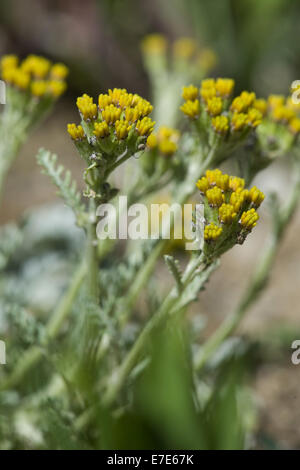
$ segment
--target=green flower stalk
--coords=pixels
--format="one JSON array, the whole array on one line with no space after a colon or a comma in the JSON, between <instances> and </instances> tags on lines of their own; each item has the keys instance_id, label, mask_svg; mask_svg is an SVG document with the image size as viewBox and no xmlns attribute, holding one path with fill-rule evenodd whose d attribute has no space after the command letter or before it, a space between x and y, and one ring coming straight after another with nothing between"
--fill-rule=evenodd
<instances>
[{"instance_id":1,"label":"green flower stalk","mask_svg":"<svg viewBox=\"0 0 300 470\"><path fill-rule=\"evenodd\" d=\"M6 103L0 118L0 191L1 193L5 178L21 146L24 142L35 125L43 119L51 109L54 103L66 89L66 84L65 79L68 73L67 67L63 64L53 64L46 58L33 55L28 56L21 63L16 55L8 55L2 57L0 66L1 70L1 77L6 85Z\"/></svg>"},{"instance_id":2,"label":"green flower stalk","mask_svg":"<svg viewBox=\"0 0 300 470\"><path fill-rule=\"evenodd\" d=\"M217 60L216 54L212 49L206 48L200 48L194 39L186 37L179 38L170 44L166 37L160 34L151 34L144 38L141 45L142 53L145 67L149 76L153 92L153 101L155 110L154 119L161 125L176 126L179 119L179 114L178 110L180 102L180 96L177 91L187 82L195 80L200 80L215 67Z\"/></svg>"}]
</instances>

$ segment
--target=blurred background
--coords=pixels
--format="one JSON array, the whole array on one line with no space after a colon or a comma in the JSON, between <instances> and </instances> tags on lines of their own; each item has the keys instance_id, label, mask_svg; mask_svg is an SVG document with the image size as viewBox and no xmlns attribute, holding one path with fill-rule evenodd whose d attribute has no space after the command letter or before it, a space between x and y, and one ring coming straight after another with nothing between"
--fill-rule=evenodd
<instances>
[{"instance_id":1,"label":"blurred background","mask_svg":"<svg viewBox=\"0 0 300 470\"><path fill-rule=\"evenodd\" d=\"M215 53L217 63L211 75L235 78L237 92L252 88L258 96L264 97L270 93L287 94L292 81L300 78L300 46L299 35L300 3L292 0L107 0L11 0L0 2L0 54L15 53L22 57L32 53L44 55L55 61L64 62L70 69L68 91L47 120L32 136L23 149L9 176L0 214L0 223L21 219L30 208L57 201L54 188L47 178L41 175L35 161L36 151L42 146L58 154L62 163L70 168L79 181L83 166L66 132L67 122L78 122L75 98L85 92L93 96L113 87L124 87L151 100L149 80L143 64L140 44L146 34L163 33L171 42L180 37L191 37L203 48L211 48ZM257 370L252 382L260 414L259 422L262 434L286 447L300 447L300 421L299 392L300 368L291 364L291 341L300 338L299 288L300 266L299 234L300 230L300 212L298 212L281 247L269 286L242 324L241 331L259 342L262 338L269 346L264 363ZM259 227L243 247L236 247L222 259L222 265L201 297L201 311L205 313L207 334L235 307L267 239L268 223L267 211L262 209ZM265 191L278 190L283 199L288 190L288 168L279 163L261 174L258 183ZM269 350L279 341L283 346L280 354L269 354ZM169 281L167 270L161 265L157 275ZM195 305L192 310L196 312L200 305Z\"/></svg>"}]
</instances>

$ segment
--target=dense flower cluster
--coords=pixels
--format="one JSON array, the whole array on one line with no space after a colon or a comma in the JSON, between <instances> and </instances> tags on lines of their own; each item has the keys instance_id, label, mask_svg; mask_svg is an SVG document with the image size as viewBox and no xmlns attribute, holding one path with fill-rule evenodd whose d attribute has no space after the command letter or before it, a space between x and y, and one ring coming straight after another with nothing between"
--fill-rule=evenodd
<instances>
[{"instance_id":1,"label":"dense flower cluster","mask_svg":"<svg viewBox=\"0 0 300 470\"><path fill-rule=\"evenodd\" d=\"M204 227L205 250L208 255L219 255L231 248L235 243L242 244L247 236L256 225L259 217L256 211L263 201L265 196L261 191L254 186L249 190L245 188L245 182L243 178L223 174L219 169L205 171L206 175L199 179L196 185L200 191L204 201L205 229Z\"/></svg>"},{"instance_id":2,"label":"dense flower cluster","mask_svg":"<svg viewBox=\"0 0 300 470\"><path fill-rule=\"evenodd\" d=\"M147 138L152 132L155 124L148 115L152 112L153 107L149 102L138 95L129 93L124 89L115 88L108 90L108 94L100 94L98 98L98 106L93 100L93 98L85 94L77 99L77 105L82 121L80 125L68 124L68 131L71 137L76 143L78 148L82 149L85 157L92 154L111 155L119 156L120 152L126 149L133 153L144 148Z\"/></svg>"},{"instance_id":3,"label":"dense flower cluster","mask_svg":"<svg viewBox=\"0 0 300 470\"><path fill-rule=\"evenodd\" d=\"M7 55L2 57L1 62L1 77L8 85L21 92L26 92L38 99L49 98L53 99L57 98L65 91L66 87L65 79L68 74L68 68L62 63L53 64L46 58L34 55L30 55L20 62L16 55Z\"/></svg>"},{"instance_id":4,"label":"dense flower cluster","mask_svg":"<svg viewBox=\"0 0 300 470\"><path fill-rule=\"evenodd\" d=\"M155 132L151 133L147 140L147 146L150 150L157 151L161 154L165 156L172 156L177 150L178 146L178 142L180 134L178 130L165 126L161 126L156 134Z\"/></svg>"},{"instance_id":5,"label":"dense flower cluster","mask_svg":"<svg viewBox=\"0 0 300 470\"><path fill-rule=\"evenodd\" d=\"M240 137L246 135L250 130L255 128L262 122L263 116L263 111L262 100L256 99L255 93L244 91L238 96L232 99L234 87L234 79L224 78L211 79L209 78L202 81L199 89L193 85L183 87L182 96L185 102L180 108L183 113L191 119L197 121L197 125L207 130L207 126L217 134L225 139Z\"/></svg>"}]
</instances>

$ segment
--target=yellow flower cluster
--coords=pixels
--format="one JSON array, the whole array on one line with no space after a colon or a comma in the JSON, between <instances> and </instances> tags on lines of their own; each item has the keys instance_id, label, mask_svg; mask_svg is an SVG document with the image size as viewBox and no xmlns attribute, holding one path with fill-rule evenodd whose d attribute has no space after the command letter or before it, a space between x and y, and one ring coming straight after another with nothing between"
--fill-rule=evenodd
<instances>
[{"instance_id":1,"label":"yellow flower cluster","mask_svg":"<svg viewBox=\"0 0 300 470\"><path fill-rule=\"evenodd\" d=\"M300 104L294 103L293 102L291 97L286 98L282 95L270 95L267 101L268 117L273 121L280 124L287 126L292 134L297 135L300 133Z\"/></svg>"},{"instance_id":2,"label":"yellow flower cluster","mask_svg":"<svg viewBox=\"0 0 300 470\"><path fill-rule=\"evenodd\" d=\"M28 91L35 97L40 99L45 96L49 96L57 99L66 89L66 84L65 79L68 73L68 68L62 63L53 64L46 58L34 55L30 55L21 62L16 55L7 55L1 58L1 76L4 81L10 85L22 91Z\"/></svg>"},{"instance_id":3,"label":"yellow flower cluster","mask_svg":"<svg viewBox=\"0 0 300 470\"><path fill-rule=\"evenodd\" d=\"M160 153L166 156L171 156L177 151L180 134L178 130L165 126L161 126L157 133L150 134L147 140L147 147L150 149L158 149Z\"/></svg>"},{"instance_id":4,"label":"yellow flower cluster","mask_svg":"<svg viewBox=\"0 0 300 470\"><path fill-rule=\"evenodd\" d=\"M202 81L199 91L193 84L182 88L182 96L185 101L180 108L182 112L190 118L197 119L204 110L211 119L211 124L215 132L220 135L226 136L230 130L234 133L255 128L260 124L267 108L265 100L256 99L255 93L244 91L238 96L231 101L230 98L233 92L234 86L234 80L227 78L219 78L215 79L209 78Z\"/></svg>"},{"instance_id":5,"label":"yellow flower cluster","mask_svg":"<svg viewBox=\"0 0 300 470\"><path fill-rule=\"evenodd\" d=\"M233 237L236 243L240 243L252 229L256 224L259 217L256 211L263 201L265 196L258 188L254 186L250 190L244 189L245 185L244 179L222 173L219 169L205 171L206 175L199 179L196 185L203 196L206 203L205 215L206 223L204 237L206 241L215 241L220 237Z\"/></svg>"},{"instance_id":6,"label":"yellow flower cluster","mask_svg":"<svg viewBox=\"0 0 300 470\"><path fill-rule=\"evenodd\" d=\"M84 139L85 136L84 131L81 125L76 126L76 124L68 124L67 128L68 132L69 133L73 140L80 140Z\"/></svg>"},{"instance_id":7,"label":"yellow flower cluster","mask_svg":"<svg viewBox=\"0 0 300 470\"><path fill-rule=\"evenodd\" d=\"M92 126L92 133L98 140L110 136L115 136L118 141L125 140L132 129L136 131L136 136L148 137L153 130L155 124L148 115L150 114L153 108L149 102L138 95L129 93L124 89L115 88L108 90L108 93L99 95L98 100L98 106L89 95L85 94L77 98L77 106L83 121ZM78 140L77 134L72 131L72 126L70 134L74 140Z\"/></svg>"},{"instance_id":8,"label":"yellow flower cluster","mask_svg":"<svg viewBox=\"0 0 300 470\"><path fill-rule=\"evenodd\" d=\"M195 40L189 37L181 37L177 39L170 45L166 37L161 34L150 34L143 39L141 43L141 48L144 56L149 59L160 57L167 58L167 55L171 57L176 65L181 62L188 63L197 70L198 68L206 73L213 69L217 62L217 57L215 52L209 48L200 48ZM168 52L172 52L169 55Z\"/></svg>"}]
</instances>

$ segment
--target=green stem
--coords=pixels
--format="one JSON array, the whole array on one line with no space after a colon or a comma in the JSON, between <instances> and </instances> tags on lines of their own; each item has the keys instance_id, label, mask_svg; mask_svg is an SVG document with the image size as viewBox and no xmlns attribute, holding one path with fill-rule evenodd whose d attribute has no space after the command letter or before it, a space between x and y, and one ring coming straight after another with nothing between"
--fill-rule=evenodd
<instances>
[{"instance_id":1,"label":"green stem","mask_svg":"<svg viewBox=\"0 0 300 470\"><path fill-rule=\"evenodd\" d=\"M90 214L93 219L88 225L87 242L86 254L87 264L88 295L98 303L99 301L99 281L98 276L99 272L98 265L98 244L96 232L96 228L97 224L94 221L94 214Z\"/></svg>"},{"instance_id":2,"label":"green stem","mask_svg":"<svg viewBox=\"0 0 300 470\"><path fill-rule=\"evenodd\" d=\"M123 321L128 318L135 303L141 291L149 279L155 267L157 260L164 250L169 240L160 239L157 243L154 249L149 256L138 272L126 296L122 301L122 310L124 308L124 314L122 315ZM192 163L189 168L189 174L181 192L176 202L182 205L188 201L195 191L195 184L198 177L211 165L216 149L212 148L208 153L202 164L196 162L193 166Z\"/></svg>"},{"instance_id":3,"label":"green stem","mask_svg":"<svg viewBox=\"0 0 300 470\"><path fill-rule=\"evenodd\" d=\"M129 352L120 366L112 375L110 379L102 402L104 406L109 406L113 403L122 387L127 377L141 356L150 337L153 332L157 327L162 325L162 322L166 320L168 316L173 314L172 310L180 299L190 281L201 264L203 260L203 254L190 261L182 277L183 288L180 294L178 295L176 287L173 288L167 296L159 310L153 315L143 329ZM207 279L211 272L210 266L206 266L207 276L203 276L202 285L207 281Z\"/></svg>"},{"instance_id":4,"label":"green stem","mask_svg":"<svg viewBox=\"0 0 300 470\"><path fill-rule=\"evenodd\" d=\"M49 320L46 326L44 339L41 346L33 346L27 350L23 356L22 356L11 374L0 383L0 391L10 389L16 386L29 371L34 366L40 361L43 356L43 348L48 346L48 345L57 335L70 312L75 298L86 274L86 264L84 261L75 272L70 285L67 291L59 303L53 315Z\"/></svg>"}]
</instances>

